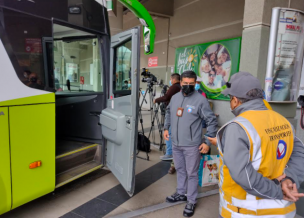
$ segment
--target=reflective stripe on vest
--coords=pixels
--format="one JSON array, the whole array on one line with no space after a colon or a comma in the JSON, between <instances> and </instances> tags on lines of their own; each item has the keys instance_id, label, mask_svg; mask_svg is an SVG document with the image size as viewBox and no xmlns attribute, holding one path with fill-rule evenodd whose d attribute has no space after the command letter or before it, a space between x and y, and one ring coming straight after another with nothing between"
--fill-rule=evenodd
<instances>
[{"instance_id":1,"label":"reflective stripe on vest","mask_svg":"<svg viewBox=\"0 0 304 218\"><path fill-rule=\"evenodd\" d=\"M248 163L251 162L254 169L266 177L270 179L276 178L283 174L286 165L291 155L293 148L293 131L291 125L284 117L273 111L269 110L263 111L247 111L228 123L219 130L217 135L218 149L220 153L220 167L219 181L220 193L220 213L224 218L229 217L254 217L258 216L267 217L280 217L285 218L294 217L295 213L295 204L284 200L273 200L266 196L262 199L248 193L233 180L226 165L223 162L223 155L221 139L225 129L230 123L237 123L243 128L247 135L250 143L250 154L248 158ZM251 185L249 180L250 187Z\"/></svg>"}]
</instances>

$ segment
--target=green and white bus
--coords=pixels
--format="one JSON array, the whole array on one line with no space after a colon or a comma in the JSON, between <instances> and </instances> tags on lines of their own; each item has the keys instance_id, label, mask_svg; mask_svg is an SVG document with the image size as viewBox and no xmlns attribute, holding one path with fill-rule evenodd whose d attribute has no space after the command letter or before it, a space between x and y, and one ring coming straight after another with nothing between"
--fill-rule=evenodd
<instances>
[{"instance_id":1,"label":"green and white bus","mask_svg":"<svg viewBox=\"0 0 304 218\"><path fill-rule=\"evenodd\" d=\"M138 121L137 116L138 112L139 66L141 27L134 28L111 37L107 10L105 1L85 0L72 1L68 0L0 0L0 168L0 214L4 213L53 191L57 188L93 171L107 166L117 178L128 193L132 195L134 191L134 184ZM123 4L129 7L140 19L151 36L154 37L155 31L153 20L146 10L135 0L121 0ZM153 42L146 51L150 54L153 50ZM126 88L125 80L132 84Z\"/></svg>"}]
</instances>

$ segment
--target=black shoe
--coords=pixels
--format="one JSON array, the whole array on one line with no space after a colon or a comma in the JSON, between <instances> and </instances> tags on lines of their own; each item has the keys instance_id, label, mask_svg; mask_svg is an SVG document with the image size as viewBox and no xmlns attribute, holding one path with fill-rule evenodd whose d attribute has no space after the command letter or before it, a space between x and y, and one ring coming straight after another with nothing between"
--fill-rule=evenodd
<instances>
[{"instance_id":1,"label":"black shoe","mask_svg":"<svg viewBox=\"0 0 304 218\"><path fill-rule=\"evenodd\" d=\"M172 195L166 198L166 202L170 203L174 203L182 201L187 201L187 197L185 195L181 195L176 192L177 193L175 193Z\"/></svg>"},{"instance_id":2,"label":"black shoe","mask_svg":"<svg viewBox=\"0 0 304 218\"><path fill-rule=\"evenodd\" d=\"M184 210L183 215L185 217L192 217L194 214L195 209L196 205L197 204L193 204L188 202Z\"/></svg>"}]
</instances>

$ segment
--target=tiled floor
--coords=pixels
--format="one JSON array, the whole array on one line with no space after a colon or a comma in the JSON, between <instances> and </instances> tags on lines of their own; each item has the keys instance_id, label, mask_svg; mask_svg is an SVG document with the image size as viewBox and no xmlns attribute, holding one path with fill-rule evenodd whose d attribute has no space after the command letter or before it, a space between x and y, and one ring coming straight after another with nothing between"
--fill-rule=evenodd
<instances>
[{"instance_id":1,"label":"tiled floor","mask_svg":"<svg viewBox=\"0 0 304 218\"><path fill-rule=\"evenodd\" d=\"M198 200L197 205L194 216L192 217L209 218L217 218L218 216L218 205L219 199L218 195L208 197L204 198ZM143 217L150 218L165 218L163 217L170 218L182 218L183 216L183 212L185 205L186 204L180 204L182 205L173 206L173 207L147 214L144 214Z\"/></svg>"}]
</instances>

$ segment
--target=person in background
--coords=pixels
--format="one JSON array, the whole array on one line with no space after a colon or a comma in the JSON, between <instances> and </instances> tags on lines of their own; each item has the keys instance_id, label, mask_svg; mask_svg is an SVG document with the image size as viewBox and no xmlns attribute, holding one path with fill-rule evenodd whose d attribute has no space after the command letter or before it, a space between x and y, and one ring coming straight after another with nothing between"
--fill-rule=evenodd
<instances>
[{"instance_id":1,"label":"person in background","mask_svg":"<svg viewBox=\"0 0 304 218\"><path fill-rule=\"evenodd\" d=\"M213 144L217 142L221 160L219 169L220 169L220 216L225 218L232 217L272 217L293 218L296 213L296 208L294 202L304 195L297 192L300 185L304 180L304 145L294 134L294 129L287 119L281 115L271 110L267 109L263 100L263 92L259 80L247 72L239 72L231 77L226 89L221 94L230 96L230 107L236 118L224 125L217 133L217 139L212 142Z\"/></svg>"},{"instance_id":2,"label":"person in background","mask_svg":"<svg viewBox=\"0 0 304 218\"><path fill-rule=\"evenodd\" d=\"M131 90L132 88L131 79L128 79L128 83L127 87L128 85L128 90Z\"/></svg>"},{"instance_id":3,"label":"person in background","mask_svg":"<svg viewBox=\"0 0 304 218\"><path fill-rule=\"evenodd\" d=\"M37 83L38 81L38 77L36 73L31 73L29 76L29 82L28 86L32 88L39 89L43 90L45 88Z\"/></svg>"},{"instance_id":4,"label":"person in background","mask_svg":"<svg viewBox=\"0 0 304 218\"><path fill-rule=\"evenodd\" d=\"M170 83L170 87L165 95L159 98L155 99L154 100L154 104L158 103L158 104L163 102L167 105L169 104L172 97L174 95L179 92L180 92L181 88L180 83L180 75L176 73L172 74L171 73ZM172 151L171 132L171 128L169 128L169 140L166 141L166 153L165 155L160 157L160 159L164 161L169 160L173 160ZM170 167L169 173L172 172L174 173L175 169L171 169Z\"/></svg>"},{"instance_id":5,"label":"person in background","mask_svg":"<svg viewBox=\"0 0 304 218\"><path fill-rule=\"evenodd\" d=\"M23 77L24 77L22 81L25 85L28 85L29 83L29 77L31 73L32 72L28 70L24 70Z\"/></svg>"},{"instance_id":6,"label":"person in background","mask_svg":"<svg viewBox=\"0 0 304 218\"><path fill-rule=\"evenodd\" d=\"M206 98L206 94L201 90L201 86L202 80L200 77L197 77L196 85L195 86L195 90L199 92L200 94Z\"/></svg>"},{"instance_id":7,"label":"person in background","mask_svg":"<svg viewBox=\"0 0 304 218\"><path fill-rule=\"evenodd\" d=\"M195 90L195 86L197 77L194 71L185 71L181 76L182 91L173 96L167 108L166 113L164 129L164 136L165 140L169 140L169 129L171 128L172 133L171 137L174 163L177 171L177 191L172 195L167 197L166 202L173 203L181 201L188 201L183 213L184 217L190 217L194 215L196 204L196 199L198 192L198 172L201 156L199 150L202 153L208 153L210 149L210 144L208 140L205 141L202 137L202 120L205 119L207 123L207 135L211 137L216 135L217 129L217 120L214 114L210 108L209 102L197 92Z\"/></svg>"},{"instance_id":8,"label":"person in background","mask_svg":"<svg viewBox=\"0 0 304 218\"><path fill-rule=\"evenodd\" d=\"M128 83L129 85L128 80L125 80L124 83L123 87L122 85L122 90L128 90Z\"/></svg>"}]
</instances>

